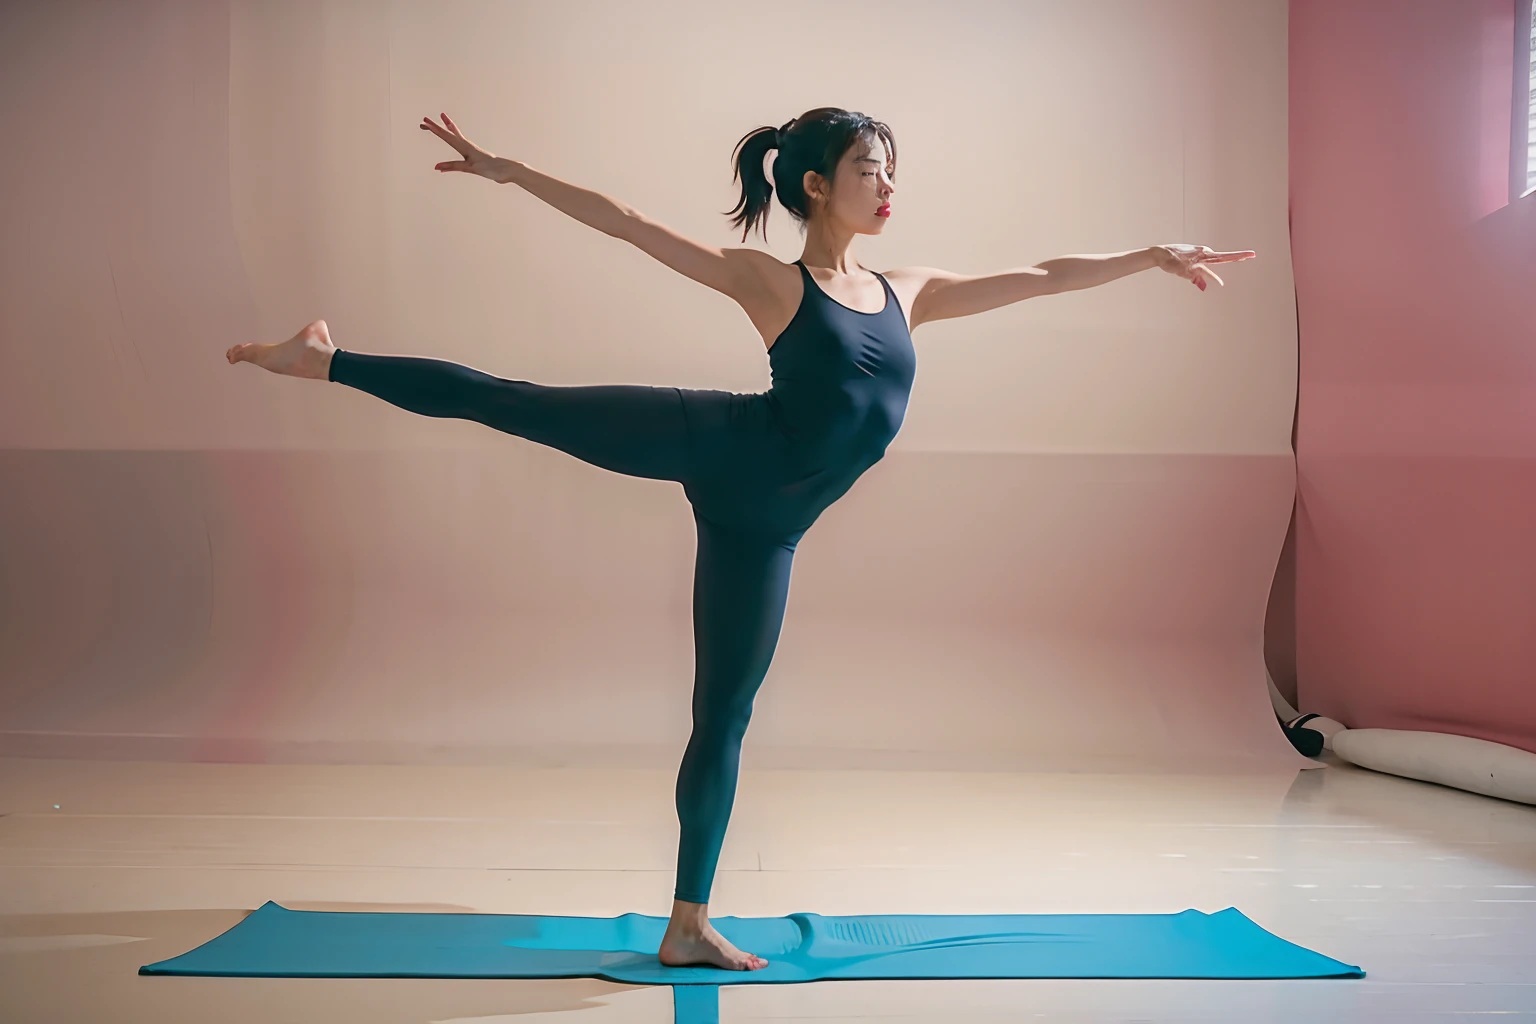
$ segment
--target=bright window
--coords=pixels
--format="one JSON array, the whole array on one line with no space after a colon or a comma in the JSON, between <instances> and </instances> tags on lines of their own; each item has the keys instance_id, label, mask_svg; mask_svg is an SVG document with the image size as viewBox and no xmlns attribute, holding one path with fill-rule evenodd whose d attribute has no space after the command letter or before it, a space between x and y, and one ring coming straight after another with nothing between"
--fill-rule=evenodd
<instances>
[{"instance_id":1,"label":"bright window","mask_svg":"<svg viewBox=\"0 0 1536 1024\"><path fill-rule=\"evenodd\" d=\"M1527 88L1526 119L1526 178L1524 191L1528 193L1536 187L1536 0L1531 0L1530 8L1526 12L1524 28L1528 29L1528 60L1525 68Z\"/></svg>"},{"instance_id":2,"label":"bright window","mask_svg":"<svg viewBox=\"0 0 1536 1024\"><path fill-rule=\"evenodd\" d=\"M1517 25L1514 94L1514 116L1511 161L1511 188L1517 198L1536 192L1536 0L1516 0Z\"/></svg>"}]
</instances>

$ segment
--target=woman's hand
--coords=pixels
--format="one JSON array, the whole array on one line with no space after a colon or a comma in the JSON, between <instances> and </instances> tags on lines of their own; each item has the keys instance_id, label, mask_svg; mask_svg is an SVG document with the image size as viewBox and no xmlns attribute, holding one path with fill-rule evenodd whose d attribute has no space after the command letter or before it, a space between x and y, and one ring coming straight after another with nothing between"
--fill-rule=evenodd
<instances>
[{"instance_id":1,"label":"woman's hand","mask_svg":"<svg viewBox=\"0 0 1536 1024\"><path fill-rule=\"evenodd\" d=\"M1254 258L1257 254L1252 251L1228 252L1216 252L1205 246L1176 244L1153 246L1151 251L1160 269L1192 281L1203 292L1212 280L1219 285L1223 284L1221 279L1207 264L1232 262Z\"/></svg>"},{"instance_id":2,"label":"woman's hand","mask_svg":"<svg viewBox=\"0 0 1536 1024\"><path fill-rule=\"evenodd\" d=\"M432 132L455 149L465 159L440 162L434 168L440 171L461 171L482 176L494 181L503 181L502 175L508 162L480 148L465 138L449 116L444 112L441 116L445 128L440 126L429 117L424 117L421 128Z\"/></svg>"}]
</instances>

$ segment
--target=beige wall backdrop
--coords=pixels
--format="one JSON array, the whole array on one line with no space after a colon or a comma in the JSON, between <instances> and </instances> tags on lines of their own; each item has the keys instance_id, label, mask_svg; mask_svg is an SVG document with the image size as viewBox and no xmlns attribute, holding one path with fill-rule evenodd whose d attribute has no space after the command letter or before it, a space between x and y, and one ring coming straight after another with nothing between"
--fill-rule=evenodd
<instances>
[{"instance_id":1,"label":"beige wall backdrop","mask_svg":"<svg viewBox=\"0 0 1536 1024\"><path fill-rule=\"evenodd\" d=\"M1286 226L1286 6L1285 1L844 3L171 3L119 4L13 3L0 8L0 116L13 156L0 164L6 230L0 248L0 754L243 759L676 763L690 730L692 522L677 484L624 478L473 423L417 417L340 385L280 378L221 357L235 341L282 339L321 316L342 348L449 358L499 375L556 384L639 383L758 392L770 383L762 341L735 304L511 186L431 170L451 153L417 123L445 110L482 146L625 201L694 238L729 245L730 149L746 131L830 104L891 123L900 149L895 218L855 250L866 266L930 265L971 273L1176 240L1259 251L1206 295L1160 273L919 328L911 410L891 450L800 544L784 634L747 738L744 763L1289 770L1300 763L1272 723L1260 659L1265 604L1292 505L1295 320ZM788 262L802 252L794 222L776 206L766 248Z\"/></svg>"}]
</instances>

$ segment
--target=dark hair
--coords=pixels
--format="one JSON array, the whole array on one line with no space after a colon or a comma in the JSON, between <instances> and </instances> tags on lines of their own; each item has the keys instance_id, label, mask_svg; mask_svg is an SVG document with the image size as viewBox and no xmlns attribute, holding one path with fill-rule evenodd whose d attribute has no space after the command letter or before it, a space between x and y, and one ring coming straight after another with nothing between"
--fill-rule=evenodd
<instances>
[{"instance_id":1,"label":"dark hair","mask_svg":"<svg viewBox=\"0 0 1536 1024\"><path fill-rule=\"evenodd\" d=\"M895 176L896 148L891 128L860 113L830 106L808 111L779 128L761 127L740 139L733 153L734 179L742 181L742 197L730 212L733 227L743 226L743 240L759 223L766 242L766 220L774 193L799 224L803 232L812 211L803 185L806 171L815 171L830 182L841 158L859 140L872 145L877 137L885 141L891 158L890 176ZM769 182L763 166L767 152L776 147L779 151L773 162L773 183Z\"/></svg>"}]
</instances>

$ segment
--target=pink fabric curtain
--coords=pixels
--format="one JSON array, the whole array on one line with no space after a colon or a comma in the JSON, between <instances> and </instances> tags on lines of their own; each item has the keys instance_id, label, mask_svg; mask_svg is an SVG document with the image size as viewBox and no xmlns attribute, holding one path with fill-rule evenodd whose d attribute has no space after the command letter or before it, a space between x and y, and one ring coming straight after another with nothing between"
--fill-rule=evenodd
<instances>
[{"instance_id":1,"label":"pink fabric curtain","mask_svg":"<svg viewBox=\"0 0 1536 1024\"><path fill-rule=\"evenodd\" d=\"M1536 197L1509 202L1516 8L1512 0L1293 0L1290 27L1291 209L1300 347L1296 548L1296 653L1300 704L1353 726L1432 730L1478 737L1536 751L1536 317Z\"/></svg>"}]
</instances>

